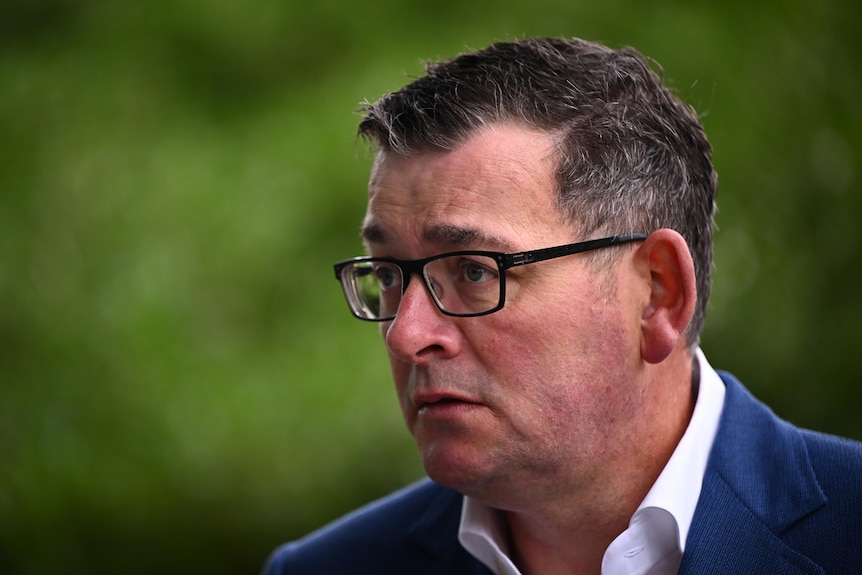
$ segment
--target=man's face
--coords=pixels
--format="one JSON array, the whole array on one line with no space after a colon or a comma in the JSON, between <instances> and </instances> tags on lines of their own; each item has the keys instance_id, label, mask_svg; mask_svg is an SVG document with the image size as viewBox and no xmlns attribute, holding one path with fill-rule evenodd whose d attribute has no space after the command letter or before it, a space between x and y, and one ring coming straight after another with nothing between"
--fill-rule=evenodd
<instances>
[{"instance_id":1,"label":"man's face","mask_svg":"<svg viewBox=\"0 0 862 575\"><path fill-rule=\"evenodd\" d=\"M435 481L506 506L518 489L552 490L556 482L576 488L602 481L637 428L644 393L638 386L639 313L622 286L626 276L620 265L601 273L582 255L576 255L507 270L507 297L504 309L486 316L461 318L441 314L420 278L412 277L394 320L381 324L403 416L417 443L426 471ZM513 126L496 126L479 133L452 152L424 153L413 157L380 154L372 172L364 234L370 255L413 260L449 251L473 249L514 252L585 240L562 217L556 205L553 142L547 135Z\"/></svg>"}]
</instances>

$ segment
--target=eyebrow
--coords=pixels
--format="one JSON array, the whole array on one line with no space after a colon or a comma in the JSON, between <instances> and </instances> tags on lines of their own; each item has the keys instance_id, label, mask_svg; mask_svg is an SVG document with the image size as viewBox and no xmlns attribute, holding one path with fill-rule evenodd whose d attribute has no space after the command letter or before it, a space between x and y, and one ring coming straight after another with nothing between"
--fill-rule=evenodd
<instances>
[{"instance_id":1,"label":"eyebrow","mask_svg":"<svg viewBox=\"0 0 862 575\"><path fill-rule=\"evenodd\" d=\"M515 251L511 243L479 229L475 228L468 228L446 224L439 224L426 229L423 234L423 239L429 243L440 244L458 249L473 249L477 248L498 250L505 252ZM388 240L388 234L379 224L373 223L363 227L361 233L362 238L367 242L373 244L385 244Z\"/></svg>"},{"instance_id":2,"label":"eyebrow","mask_svg":"<svg viewBox=\"0 0 862 575\"><path fill-rule=\"evenodd\" d=\"M361 229L360 236L365 242L375 244L382 244L386 242L386 235L381 226L377 224L365 224Z\"/></svg>"},{"instance_id":3,"label":"eyebrow","mask_svg":"<svg viewBox=\"0 0 862 575\"><path fill-rule=\"evenodd\" d=\"M451 225L439 225L428 229L424 234L425 239L430 242L438 243L457 248L468 248L481 247L485 249L492 248L505 251L511 248L511 244L499 238L477 228L467 228Z\"/></svg>"}]
</instances>

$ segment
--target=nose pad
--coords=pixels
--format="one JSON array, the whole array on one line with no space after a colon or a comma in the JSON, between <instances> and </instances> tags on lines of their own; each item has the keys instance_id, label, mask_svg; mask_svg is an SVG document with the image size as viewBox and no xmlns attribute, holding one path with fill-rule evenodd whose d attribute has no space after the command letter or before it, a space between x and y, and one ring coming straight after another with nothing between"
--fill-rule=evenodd
<instances>
[{"instance_id":1,"label":"nose pad","mask_svg":"<svg viewBox=\"0 0 862 575\"><path fill-rule=\"evenodd\" d=\"M430 277L423 277L423 282L428 290L430 295L436 304L438 304L438 301L443 301L444 297L444 293L442 284L434 278L429 276Z\"/></svg>"}]
</instances>

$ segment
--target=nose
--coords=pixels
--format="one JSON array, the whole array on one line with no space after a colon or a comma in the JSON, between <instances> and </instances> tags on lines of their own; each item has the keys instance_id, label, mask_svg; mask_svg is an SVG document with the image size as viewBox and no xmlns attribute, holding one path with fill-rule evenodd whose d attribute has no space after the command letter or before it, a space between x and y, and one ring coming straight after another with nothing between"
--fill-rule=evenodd
<instances>
[{"instance_id":1,"label":"nose","mask_svg":"<svg viewBox=\"0 0 862 575\"><path fill-rule=\"evenodd\" d=\"M458 319L444 314L439 310L423 280L418 277L408 283L401 298L395 319L384 325L384 338L390 354L399 360L417 365L427 363L435 359L445 359L458 354L461 344L461 334L456 324Z\"/></svg>"}]
</instances>

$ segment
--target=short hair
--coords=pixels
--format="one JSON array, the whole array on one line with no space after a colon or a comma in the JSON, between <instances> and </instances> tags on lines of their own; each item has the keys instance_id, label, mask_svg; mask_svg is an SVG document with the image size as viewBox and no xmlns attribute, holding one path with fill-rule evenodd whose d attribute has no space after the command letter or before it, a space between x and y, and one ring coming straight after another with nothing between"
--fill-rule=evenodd
<instances>
[{"instance_id":1,"label":"short hair","mask_svg":"<svg viewBox=\"0 0 862 575\"><path fill-rule=\"evenodd\" d=\"M358 134L384 151L408 156L426 151L453 150L486 125L511 123L546 132L557 141L558 206L569 222L578 226L585 236L597 233L651 232L660 228L673 228L685 238L694 260L698 299L693 318L687 329L687 344L695 347L702 331L711 284L712 248L717 180L712 164L711 148L695 111L670 91L645 57L631 47L614 50L600 44L577 39L538 38L495 44L485 49L426 66L426 75L364 107Z\"/></svg>"}]
</instances>

